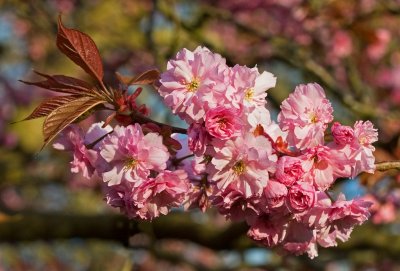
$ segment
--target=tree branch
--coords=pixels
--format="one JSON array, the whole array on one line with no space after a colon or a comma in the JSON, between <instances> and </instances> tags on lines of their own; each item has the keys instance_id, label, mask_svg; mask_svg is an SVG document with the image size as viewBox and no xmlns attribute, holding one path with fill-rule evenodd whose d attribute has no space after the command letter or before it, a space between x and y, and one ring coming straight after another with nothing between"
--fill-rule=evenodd
<instances>
[{"instance_id":1,"label":"tree branch","mask_svg":"<svg viewBox=\"0 0 400 271\"><path fill-rule=\"evenodd\" d=\"M187 134L187 129L176 127L162 123L158 122L147 117L137 112L134 112L130 114L130 115L133 121L136 123L142 124L151 123L155 124L161 127L165 126L170 128L173 134L174 133Z\"/></svg>"},{"instance_id":2,"label":"tree branch","mask_svg":"<svg viewBox=\"0 0 400 271\"><path fill-rule=\"evenodd\" d=\"M131 220L121 215L78 215L59 213L31 213L29 214L20 214L12 216L6 216L0 217L0 242L8 242L42 240L77 238L86 239L96 239L111 240L119 242L125 245L129 245L129 237L137 233L144 232L152 232L157 240L166 238L181 239L185 239L209 248L219 250L254 246L254 244L244 236L248 228L245 223L233 223L223 227L217 227L211 224L203 224L197 223L190 218L190 214L176 213L172 213L154 220L150 222Z\"/></svg>"},{"instance_id":3,"label":"tree branch","mask_svg":"<svg viewBox=\"0 0 400 271\"><path fill-rule=\"evenodd\" d=\"M376 170L381 171L386 171L392 169L400 170L400 161L390 161L386 162L380 162L375 164L376 166Z\"/></svg>"}]
</instances>

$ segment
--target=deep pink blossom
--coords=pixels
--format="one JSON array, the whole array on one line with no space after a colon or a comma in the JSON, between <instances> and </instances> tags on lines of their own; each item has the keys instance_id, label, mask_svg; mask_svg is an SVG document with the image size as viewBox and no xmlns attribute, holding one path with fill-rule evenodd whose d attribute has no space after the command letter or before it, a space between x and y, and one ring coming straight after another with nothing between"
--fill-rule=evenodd
<instances>
[{"instance_id":1,"label":"deep pink blossom","mask_svg":"<svg viewBox=\"0 0 400 271\"><path fill-rule=\"evenodd\" d=\"M100 153L101 156L107 164L102 176L104 182L108 182L109 185L115 185L120 183L124 180L132 182L139 182L149 176L151 170L160 171L166 168L166 163L169 158L169 154L167 149L162 143L162 137L155 133L149 133L144 136L140 125L136 124L125 127L121 126L116 126L113 133L109 135L103 140L103 144Z\"/></svg>"},{"instance_id":2,"label":"deep pink blossom","mask_svg":"<svg viewBox=\"0 0 400 271\"><path fill-rule=\"evenodd\" d=\"M355 137L353 128L348 126L341 125L341 124L337 122L333 123L333 124L331 129L333 138L335 143L340 146L347 145L345 144L350 144L354 141Z\"/></svg>"},{"instance_id":3,"label":"deep pink blossom","mask_svg":"<svg viewBox=\"0 0 400 271\"><path fill-rule=\"evenodd\" d=\"M302 166L302 162L299 158L295 157L287 156L283 156L279 158L275 174L276 179L281 183L287 186L290 186L301 179L304 173L303 167Z\"/></svg>"},{"instance_id":4,"label":"deep pink blossom","mask_svg":"<svg viewBox=\"0 0 400 271\"><path fill-rule=\"evenodd\" d=\"M238 117L239 113L237 110L226 108L223 106L218 106L218 107L211 109L206 113L205 118L205 126L208 133L214 137L225 140L235 136L241 135L240 134L242 126L240 119Z\"/></svg>"},{"instance_id":5,"label":"deep pink blossom","mask_svg":"<svg viewBox=\"0 0 400 271\"><path fill-rule=\"evenodd\" d=\"M326 98L324 91L321 86L315 83L297 86L295 90L287 99L282 102L280 114L278 116L278 122L283 131L287 131L288 135L287 139L290 144L300 149L302 149L315 146L319 144L323 144L324 134L328 124L333 120L332 114L333 110L331 104Z\"/></svg>"},{"instance_id":6,"label":"deep pink blossom","mask_svg":"<svg viewBox=\"0 0 400 271\"><path fill-rule=\"evenodd\" d=\"M301 213L313 207L315 203L316 196L316 192L313 186L310 184L303 182L297 182L295 185L291 186L291 187L288 192L287 200L286 202L288 207L292 212L297 213Z\"/></svg>"}]
</instances>

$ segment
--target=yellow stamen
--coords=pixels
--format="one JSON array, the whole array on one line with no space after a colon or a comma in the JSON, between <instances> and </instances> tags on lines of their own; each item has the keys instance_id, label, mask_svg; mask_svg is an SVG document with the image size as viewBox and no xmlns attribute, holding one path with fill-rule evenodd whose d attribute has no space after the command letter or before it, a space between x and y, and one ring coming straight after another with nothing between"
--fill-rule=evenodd
<instances>
[{"instance_id":1,"label":"yellow stamen","mask_svg":"<svg viewBox=\"0 0 400 271\"><path fill-rule=\"evenodd\" d=\"M194 77L191 82L186 84L186 87L189 92L194 92L199 88L200 84L200 82L199 78L195 77Z\"/></svg>"},{"instance_id":2,"label":"yellow stamen","mask_svg":"<svg viewBox=\"0 0 400 271\"><path fill-rule=\"evenodd\" d=\"M138 163L138 160L137 160L133 158L130 158L126 160L125 163L124 169L127 170L132 169L136 167Z\"/></svg>"},{"instance_id":3,"label":"yellow stamen","mask_svg":"<svg viewBox=\"0 0 400 271\"><path fill-rule=\"evenodd\" d=\"M232 169L233 169L233 170L236 175L240 175L244 173L246 169L246 167L245 163L241 160L237 161L239 162L236 162Z\"/></svg>"},{"instance_id":4,"label":"yellow stamen","mask_svg":"<svg viewBox=\"0 0 400 271\"><path fill-rule=\"evenodd\" d=\"M249 102L251 101L254 95L254 89L252 88L250 88L246 90L245 93L244 99Z\"/></svg>"},{"instance_id":5,"label":"yellow stamen","mask_svg":"<svg viewBox=\"0 0 400 271\"><path fill-rule=\"evenodd\" d=\"M309 114L310 122L315 124L316 123L318 122L318 117L316 113L314 112L313 112Z\"/></svg>"}]
</instances>

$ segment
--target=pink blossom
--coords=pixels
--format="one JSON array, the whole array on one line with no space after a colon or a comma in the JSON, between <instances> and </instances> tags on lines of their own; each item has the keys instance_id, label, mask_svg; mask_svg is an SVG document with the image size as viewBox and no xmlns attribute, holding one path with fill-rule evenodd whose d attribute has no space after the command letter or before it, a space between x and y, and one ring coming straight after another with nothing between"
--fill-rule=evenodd
<instances>
[{"instance_id":1,"label":"pink blossom","mask_svg":"<svg viewBox=\"0 0 400 271\"><path fill-rule=\"evenodd\" d=\"M343 242L348 240L353 229L355 225L360 225L366 221L370 215L368 209L371 205L371 203L361 199L357 199L346 201L344 196L345 195L341 194L332 206L329 215L329 221L326 227L322 229L318 237L318 242L321 246L328 247L337 245L336 238Z\"/></svg>"},{"instance_id":2,"label":"pink blossom","mask_svg":"<svg viewBox=\"0 0 400 271\"><path fill-rule=\"evenodd\" d=\"M103 141L100 153L101 156L107 164L107 169L102 173L103 181L111 185L115 185L120 183L124 180L132 182L139 182L149 176L151 170L160 171L166 168L166 163L169 158L169 154L167 149L162 143L162 137L155 133L149 133L144 136L140 125L136 124L125 127L121 126L116 126L113 133L107 136Z\"/></svg>"},{"instance_id":3,"label":"pink blossom","mask_svg":"<svg viewBox=\"0 0 400 271\"><path fill-rule=\"evenodd\" d=\"M283 206L285 202L286 197L288 193L288 190L285 185L276 181L271 179L272 180L269 180L267 185L264 189L264 195L267 201L267 205L270 209L274 209Z\"/></svg>"},{"instance_id":4,"label":"pink blossom","mask_svg":"<svg viewBox=\"0 0 400 271\"><path fill-rule=\"evenodd\" d=\"M332 113L333 111L331 104L326 98L324 91L321 86L315 83L297 86L294 93L290 94L288 98L284 100L281 106L281 111L278 116L278 122L283 131L287 131L288 135L287 139L290 144L300 149L302 149L315 146L319 144L323 144L324 138L324 133L328 125L333 119Z\"/></svg>"},{"instance_id":5,"label":"pink blossom","mask_svg":"<svg viewBox=\"0 0 400 271\"><path fill-rule=\"evenodd\" d=\"M316 192L313 186L307 183L303 182L298 182L294 185L290 187L287 198L287 205L290 210L295 213L301 213L309 209L314 206L316 197Z\"/></svg>"},{"instance_id":6,"label":"pink blossom","mask_svg":"<svg viewBox=\"0 0 400 271\"><path fill-rule=\"evenodd\" d=\"M229 70L224 59L218 54L211 53L207 48L199 47L193 52L186 49L181 50L177 55L175 59L169 61L167 65L167 71L161 74L159 93L163 97L165 102L172 110L176 114L189 123L195 122L201 120L209 109L213 108L222 103L229 104L226 91L229 78L228 74Z\"/></svg>"},{"instance_id":7,"label":"pink blossom","mask_svg":"<svg viewBox=\"0 0 400 271\"><path fill-rule=\"evenodd\" d=\"M332 46L332 53L336 56L342 58L340 57L345 57L351 54L352 50L352 42L351 37L348 32L342 31L338 31L333 35Z\"/></svg>"},{"instance_id":8,"label":"pink blossom","mask_svg":"<svg viewBox=\"0 0 400 271\"><path fill-rule=\"evenodd\" d=\"M59 136L55 141L53 145L54 148L60 150L69 151L73 153L73 161L70 162L71 168L71 172L76 173L81 172L84 177L88 179L92 177L96 170L95 165L96 160L98 155L96 151L89 149L85 146L83 131L79 126L75 125L70 125L62 131Z\"/></svg>"},{"instance_id":9,"label":"pink blossom","mask_svg":"<svg viewBox=\"0 0 400 271\"><path fill-rule=\"evenodd\" d=\"M298 220L307 225L311 228L320 229L327 226L327 224L329 217L332 204L331 199L327 196L326 192L316 191L316 198L314 206L305 213L300 216Z\"/></svg>"},{"instance_id":10,"label":"pink blossom","mask_svg":"<svg viewBox=\"0 0 400 271\"><path fill-rule=\"evenodd\" d=\"M345 154L337 150L330 148L327 146L320 146L322 145L307 150L305 154L298 157L303 161L302 165L303 169L306 173L304 178L314 183L315 187L319 190L323 191L328 189L338 177L350 177L349 167L344 166L348 163L348 159Z\"/></svg>"},{"instance_id":11,"label":"pink blossom","mask_svg":"<svg viewBox=\"0 0 400 271\"><path fill-rule=\"evenodd\" d=\"M253 223L247 233L248 237L254 240L259 242L268 247L273 247L281 243L284 239L286 237L288 224L289 224L289 220L285 216L279 215L270 216L269 214L265 216L259 216L257 220Z\"/></svg>"},{"instance_id":12,"label":"pink blossom","mask_svg":"<svg viewBox=\"0 0 400 271\"><path fill-rule=\"evenodd\" d=\"M238 137L233 140L220 142L214 141L214 149L215 153L211 161L207 166L206 170L212 181L216 183L217 187L222 190L226 189L229 185L233 184L237 189L242 191L247 198L256 194L260 195L262 191L269 179L269 172L275 172L275 163L277 159L276 155L272 154L272 147L269 140L260 136L255 138L252 134L248 134L243 137Z\"/></svg>"},{"instance_id":13,"label":"pink blossom","mask_svg":"<svg viewBox=\"0 0 400 271\"><path fill-rule=\"evenodd\" d=\"M103 192L105 196L104 198L107 204L115 208L119 208L122 213L130 218L134 218L137 217L137 209L136 204L134 200L134 194L137 193L133 183L129 182L122 182L121 184L115 185L110 186L106 185L103 186Z\"/></svg>"},{"instance_id":14,"label":"pink blossom","mask_svg":"<svg viewBox=\"0 0 400 271\"><path fill-rule=\"evenodd\" d=\"M234 90L236 97L238 103L246 108L264 107L266 103L266 99L265 99L267 95L266 91L276 85L276 77L272 74L266 71L261 74L259 74L257 67L249 68L245 66L236 65L232 68L231 81L231 86Z\"/></svg>"},{"instance_id":15,"label":"pink blossom","mask_svg":"<svg viewBox=\"0 0 400 271\"><path fill-rule=\"evenodd\" d=\"M282 248L286 251L297 256L302 254L307 253L309 258L313 258L318 256L316 237L316 230L305 225L306 224L296 222L295 220L292 220L287 230L287 236L282 244Z\"/></svg>"},{"instance_id":16,"label":"pink blossom","mask_svg":"<svg viewBox=\"0 0 400 271\"><path fill-rule=\"evenodd\" d=\"M151 220L156 217L160 216L160 214L166 215L169 211L171 207L177 207L181 205L189 188L186 171L181 170L174 171L163 171L154 179L150 178L141 184L134 195L135 204L137 208L137 214L139 218Z\"/></svg>"},{"instance_id":17,"label":"pink blossom","mask_svg":"<svg viewBox=\"0 0 400 271\"><path fill-rule=\"evenodd\" d=\"M396 207L391 200L380 205L374 213L372 219L373 222L377 224L390 223L395 221L396 219Z\"/></svg>"},{"instance_id":18,"label":"pink blossom","mask_svg":"<svg viewBox=\"0 0 400 271\"><path fill-rule=\"evenodd\" d=\"M373 34L375 34L375 38L374 42L367 47L367 53L368 57L372 60L378 60L382 58L386 52L388 48L388 44L390 43L391 39L391 33L389 30L385 29L379 29Z\"/></svg>"},{"instance_id":19,"label":"pink blossom","mask_svg":"<svg viewBox=\"0 0 400 271\"><path fill-rule=\"evenodd\" d=\"M204 213L210 205L210 199L209 199L213 192L213 187L210 183L206 176L201 177L203 178L197 179L190 179L190 187L186 195L185 203L184 205L186 211L191 209L198 208Z\"/></svg>"},{"instance_id":20,"label":"pink blossom","mask_svg":"<svg viewBox=\"0 0 400 271\"><path fill-rule=\"evenodd\" d=\"M373 126L373 124L369 121L364 122L360 121L357 121L354 126L354 133L357 140L357 144L352 146L354 150L351 159L355 160L355 164L352 168L352 172L351 176L354 177L360 173L364 171L372 174L375 170L375 158L372 152L376 149L371 145L378 140L378 134L377 130Z\"/></svg>"},{"instance_id":21,"label":"pink blossom","mask_svg":"<svg viewBox=\"0 0 400 271\"><path fill-rule=\"evenodd\" d=\"M287 186L290 186L302 178L304 171L302 166L302 162L299 158L295 157L287 156L283 156L279 158L275 174L276 179L281 183Z\"/></svg>"},{"instance_id":22,"label":"pink blossom","mask_svg":"<svg viewBox=\"0 0 400 271\"><path fill-rule=\"evenodd\" d=\"M206 148L206 144L207 144L209 140L209 136L206 129L205 128L202 124L198 123L192 123L189 127L187 132L188 136L188 144L189 148L193 153L197 155L201 155L204 154Z\"/></svg>"},{"instance_id":23,"label":"pink blossom","mask_svg":"<svg viewBox=\"0 0 400 271\"><path fill-rule=\"evenodd\" d=\"M265 107L256 107L248 113L244 114L243 115L243 122L245 126L244 126L243 130L254 132L255 129L259 126L261 126L264 130L269 132L267 133L271 133L272 127L271 127L273 124L271 120L270 113Z\"/></svg>"},{"instance_id":24,"label":"pink blossom","mask_svg":"<svg viewBox=\"0 0 400 271\"><path fill-rule=\"evenodd\" d=\"M232 137L240 135L242 125L240 120L237 115L239 115L237 111L232 109L226 108L223 106L218 106L217 108L211 109L206 113L205 118L205 126L209 134L217 138L226 140Z\"/></svg>"},{"instance_id":25,"label":"pink blossom","mask_svg":"<svg viewBox=\"0 0 400 271\"><path fill-rule=\"evenodd\" d=\"M114 207L120 208L121 212L131 218L152 219L159 216L162 214L167 214L171 207L176 207L180 206L189 187L187 181L187 174L182 170L178 170L176 171L165 171L161 173L155 178L151 178L144 181L137 187L131 182L126 181L116 185L108 186L104 186L105 198L108 204Z\"/></svg>"},{"instance_id":26,"label":"pink blossom","mask_svg":"<svg viewBox=\"0 0 400 271\"><path fill-rule=\"evenodd\" d=\"M215 190L216 194L212 196L212 205L218 209L219 213L225 216L225 218L229 219L233 221L238 221L245 220L249 223L253 222L261 212L260 203L260 197L256 196L246 197L242 191L234 189L236 187L229 187L222 191Z\"/></svg>"},{"instance_id":27,"label":"pink blossom","mask_svg":"<svg viewBox=\"0 0 400 271\"><path fill-rule=\"evenodd\" d=\"M354 131L351 127L342 125L340 123L336 122L332 125L331 129L333 138L334 138L334 142L338 145L341 146L352 143L355 138Z\"/></svg>"},{"instance_id":28,"label":"pink blossom","mask_svg":"<svg viewBox=\"0 0 400 271\"><path fill-rule=\"evenodd\" d=\"M364 121L366 122L361 121L357 121L354 125L354 133L360 144L361 145L365 147L372 149L370 150L375 150L375 149L371 144L377 141L378 139L378 134L377 129L374 128L372 123L369 121Z\"/></svg>"}]
</instances>

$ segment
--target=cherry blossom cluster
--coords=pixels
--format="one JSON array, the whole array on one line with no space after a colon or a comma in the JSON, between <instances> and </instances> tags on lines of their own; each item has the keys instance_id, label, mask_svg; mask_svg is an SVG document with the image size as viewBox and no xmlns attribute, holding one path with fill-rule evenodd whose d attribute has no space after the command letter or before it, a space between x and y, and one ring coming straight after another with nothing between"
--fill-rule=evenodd
<instances>
[{"instance_id":1,"label":"cherry blossom cluster","mask_svg":"<svg viewBox=\"0 0 400 271\"><path fill-rule=\"evenodd\" d=\"M362 172L373 173L375 168L372 143L377 141L377 131L369 121L358 121L351 127L333 121L333 109L321 86L315 83L297 86L292 94L283 102L276 122L272 120L266 105L267 90L275 86L277 77L268 72L259 72L257 67L251 68L238 65L230 68L223 57L203 47L199 47L193 51L183 49L170 61L158 84L158 91L170 109L188 124L187 134L168 134L169 140L179 141L182 149L175 151L166 143L165 134L153 127L155 123L141 124L132 122L112 127L97 122L85 133L77 126L69 126L54 144L56 148L73 152L72 171L81 173L86 177L98 176L103 182L106 202L131 218L151 219L168 213L173 208L182 206L185 210L197 208L203 211L212 206L227 219L234 221L246 221L249 227L248 237L268 247L274 247L282 251L298 255L305 253L311 258L317 256L317 245L324 247L336 246L338 240L347 241L354 226L361 224L368 219L370 202L359 199L346 200L343 194L333 196L329 190L338 178L353 178Z\"/></svg>"}]
</instances>

